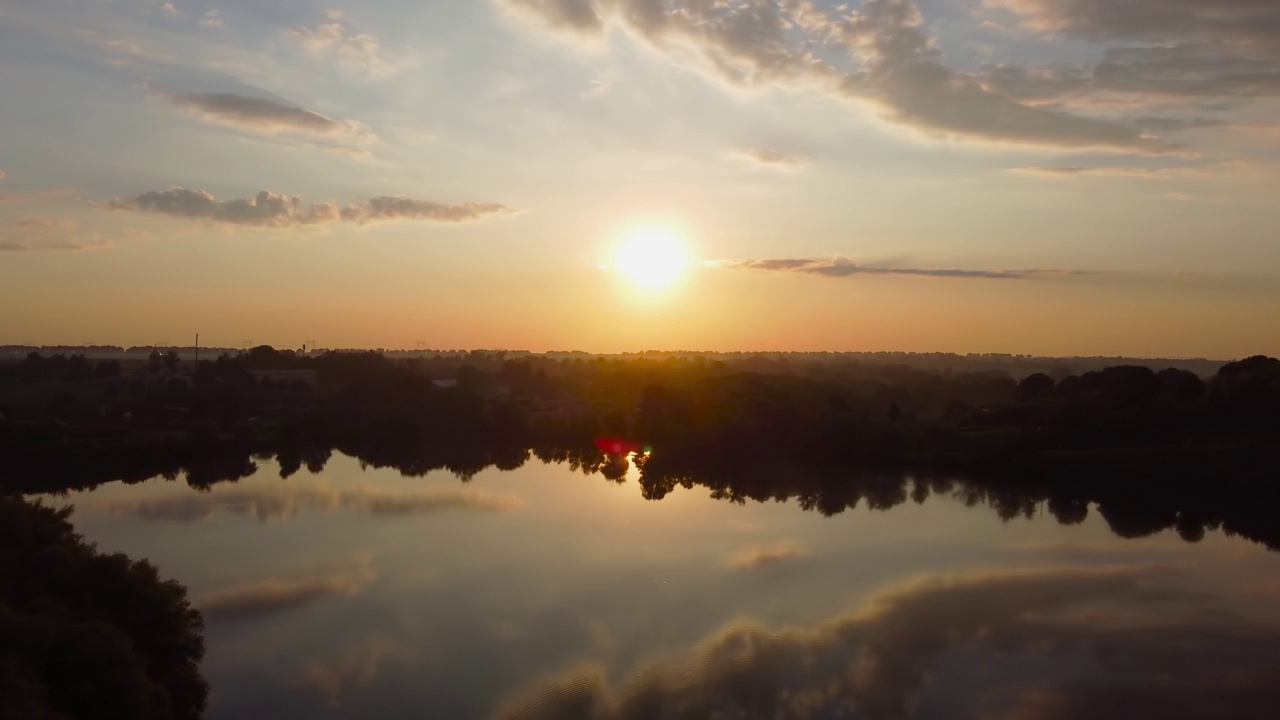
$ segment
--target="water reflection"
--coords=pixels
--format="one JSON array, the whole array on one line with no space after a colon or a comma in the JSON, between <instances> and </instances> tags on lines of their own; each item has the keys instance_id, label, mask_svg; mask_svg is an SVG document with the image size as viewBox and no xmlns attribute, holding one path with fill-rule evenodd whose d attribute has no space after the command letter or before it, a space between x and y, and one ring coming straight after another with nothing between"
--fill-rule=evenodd
<instances>
[{"instance_id":1,"label":"water reflection","mask_svg":"<svg viewBox=\"0 0 1280 720\"><path fill-rule=\"evenodd\" d=\"M518 497L469 489L441 489L413 492L392 492L366 486L343 491L320 484L308 486L289 486L224 490L217 493L186 494L155 500L114 502L110 507L113 512L135 516L144 520L180 523L194 523L206 520L216 513L249 514L264 522L291 518L304 508L329 510L342 509L361 511L376 516L416 515L452 512L502 512L518 507L521 502Z\"/></svg>"},{"instance_id":2,"label":"water reflection","mask_svg":"<svg viewBox=\"0 0 1280 720\"><path fill-rule=\"evenodd\" d=\"M414 477L336 452L304 474L287 457L247 456L257 471L237 481L116 483L69 495L79 529L104 548L149 558L186 584L208 620L206 674L214 688L211 718L653 718L992 718L1147 717L1259 717L1280 698L1268 682L1280 668L1280 585L1270 551L1211 530L1214 517L1229 529L1252 527L1228 480L1195 509L1175 481L1165 495L1106 479L932 477L777 467L673 467L651 458L628 465L600 452L535 450L516 471L428 472ZM1195 546L1165 530L1189 525L1193 510L1202 531Z\"/></svg>"},{"instance_id":3,"label":"water reflection","mask_svg":"<svg viewBox=\"0 0 1280 720\"><path fill-rule=\"evenodd\" d=\"M808 626L775 629L749 623L732 624L677 654L643 666L614 687L602 667L580 667L543 681L514 699L497 717L510 720L649 718L769 717L792 719L858 717L887 720L910 717L1091 718L1173 717L1267 717L1280 697L1273 672L1280 667L1280 633L1276 628L1219 613L1202 594L1179 588L1170 572L1148 568L990 574L946 579L928 578L875 597L863 611ZM958 662L965 662L964 673L943 674Z\"/></svg>"}]
</instances>

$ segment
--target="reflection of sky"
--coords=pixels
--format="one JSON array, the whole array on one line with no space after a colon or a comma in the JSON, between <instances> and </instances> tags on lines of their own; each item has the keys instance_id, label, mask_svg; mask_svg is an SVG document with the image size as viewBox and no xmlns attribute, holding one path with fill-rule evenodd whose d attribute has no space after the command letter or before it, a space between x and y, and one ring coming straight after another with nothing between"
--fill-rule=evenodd
<instances>
[{"instance_id":1,"label":"reflection of sky","mask_svg":"<svg viewBox=\"0 0 1280 720\"><path fill-rule=\"evenodd\" d=\"M356 461L337 455L321 475L280 479L269 461L254 478L199 494L180 483L113 484L71 499L78 529L103 549L152 559L165 575L185 583L208 617L206 673L215 690L211 717L488 717L506 697L547 675L591 663L605 667L611 685L622 688L633 669L657 658L678 656L735 621L814 628L919 575L1092 566L1173 566L1231 599L1236 612L1265 606L1280 590L1273 559L1263 548L1213 534L1193 547L1170 533L1134 542L1115 538L1095 513L1081 526L1062 526L1051 518L1002 523L990 509L938 498L881 513L857 509L829 519L788 504L734 504L708 499L704 489L678 490L659 503L642 500L634 479L621 486L534 462L513 473L486 471L465 485L443 472L415 480L387 470L362 471ZM919 707L922 713L986 676L963 658L974 649L942 657L933 699ZM1083 671L1078 655L1026 664L1018 673Z\"/></svg>"}]
</instances>

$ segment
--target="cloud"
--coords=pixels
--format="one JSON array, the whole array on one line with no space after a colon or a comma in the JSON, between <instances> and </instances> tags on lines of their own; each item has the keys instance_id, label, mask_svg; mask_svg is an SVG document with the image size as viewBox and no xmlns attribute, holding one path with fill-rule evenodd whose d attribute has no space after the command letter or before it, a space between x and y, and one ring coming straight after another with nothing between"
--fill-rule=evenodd
<instances>
[{"instance_id":1,"label":"cloud","mask_svg":"<svg viewBox=\"0 0 1280 720\"><path fill-rule=\"evenodd\" d=\"M205 13L200 22L200 26L207 29L221 29L224 25L224 19L218 10L214 9Z\"/></svg>"},{"instance_id":2,"label":"cloud","mask_svg":"<svg viewBox=\"0 0 1280 720\"><path fill-rule=\"evenodd\" d=\"M817 90L832 96L877 106L886 120L933 134L1011 143L1076 148L1097 148L1152 153L1169 151L1172 146L1132 126L1109 119L1080 116L1052 108L1024 103L989 87L984 76L957 71L946 64L935 40L923 31L923 18L913 0L869 0L853 11L846 6L821 7L810 0L731 2L690 1L671 5L661 0L544 0L502 0L521 16L535 18L537 26L604 41L611 26L622 28L678 62L692 56L708 74L740 87L776 86Z\"/></svg>"},{"instance_id":3,"label":"cloud","mask_svg":"<svg viewBox=\"0 0 1280 720\"><path fill-rule=\"evenodd\" d=\"M810 162L809 158L800 155L790 154L771 149L751 148L734 153L735 156L763 167L782 169L797 169L806 165Z\"/></svg>"},{"instance_id":4,"label":"cloud","mask_svg":"<svg viewBox=\"0 0 1280 720\"><path fill-rule=\"evenodd\" d=\"M329 597L352 596L363 591L376 578L372 569L367 563L355 568L297 579L265 579L213 591L203 596L195 603L206 617L214 619L240 619L291 610Z\"/></svg>"},{"instance_id":5,"label":"cloud","mask_svg":"<svg viewBox=\"0 0 1280 720\"><path fill-rule=\"evenodd\" d=\"M1199 621L1207 602L1174 586L1168 573L1146 567L1102 570L1060 570L927 579L876 597L865 610L808 627L773 629L742 621L711 635L688 650L642 667L614 688L604 668L587 666L550 678L513 697L495 717L500 720L572 717L587 720L633 718L773 717L791 720L850 717L884 720L912 717L927 702L944 703L949 717L1132 717L1132 708L1158 706L1175 717L1203 717L1217 710L1225 716L1265 717L1280 696L1270 674L1280 659L1280 631L1274 626L1233 619ZM946 682L958 663L969 669L960 677L983 677L980 690L970 682Z\"/></svg>"},{"instance_id":6,"label":"cloud","mask_svg":"<svg viewBox=\"0 0 1280 720\"><path fill-rule=\"evenodd\" d=\"M174 18L181 16L181 11L169 2L167 2L162 5L160 9L162 13L169 17Z\"/></svg>"},{"instance_id":7,"label":"cloud","mask_svg":"<svg viewBox=\"0 0 1280 720\"><path fill-rule=\"evenodd\" d=\"M7 176L7 175L3 169L0 169L0 181L4 180Z\"/></svg>"},{"instance_id":8,"label":"cloud","mask_svg":"<svg viewBox=\"0 0 1280 720\"><path fill-rule=\"evenodd\" d=\"M87 28L78 28L72 31L75 37L111 57L110 62L117 64L144 61L155 63L170 64L174 62L174 58L165 52L149 45L138 39L130 38L108 37L97 31Z\"/></svg>"},{"instance_id":9,"label":"cloud","mask_svg":"<svg viewBox=\"0 0 1280 720\"><path fill-rule=\"evenodd\" d=\"M1006 9L1018 14L1034 28L1090 40L1140 40L1161 43L1176 39L1215 44L1262 56L1280 56L1280 6L1266 0L1127 0L1123 3L1104 0L987 0L987 5Z\"/></svg>"},{"instance_id":10,"label":"cloud","mask_svg":"<svg viewBox=\"0 0 1280 720\"><path fill-rule=\"evenodd\" d=\"M352 121L339 121L310 110L269 100L230 93L181 93L158 90L154 93L168 103L204 120L251 130L265 134L298 133L326 137L343 137L370 140L374 139L372 133L361 125Z\"/></svg>"},{"instance_id":11,"label":"cloud","mask_svg":"<svg viewBox=\"0 0 1280 720\"><path fill-rule=\"evenodd\" d=\"M386 637L373 637L354 647L346 649L336 660L313 662L306 666L290 684L299 689L315 693L324 699L331 709L339 707L344 694L354 688L368 687L376 680L383 666L390 660L406 660L412 657L411 653Z\"/></svg>"},{"instance_id":12,"label":"cloud","mask_svg":"<svg viewBox=\"0 0 1280 720\"><path fill-rule=\"evenodd\" d=\"M736 554L730 558L728 563L729 567L736 569L752 569L790 563L806 558L809 554L808 550L800 543L793 541L786 541L772 544L755 546Z\"/></svg>"},{"instance_id":13,"label":"cloud","mask_svg":"<svg viewBox=\"0 0 1280 720\"><path fill-rule=\"evenodd\" d=\"M1219 162L1199 165L1157 167L1115 166L1031 166L1011 169L1011 172L1060 178L1068 178L1086 176L1157 179L1192 178L1208 178L1227 175L1236 178L1244 177L1251 169L1242 163Z\"/></svg>"},{"instance_id":14,"label":"cloud","mask_svg":"<svg viewBox=\"0 0 1280 720\"><path fill-rule=\"evenodd\" d=\"M341 21L341 13L330 13L328 22L311 27L294 27L284 30L283 36L314 56L334 58L344 69L374 79L385 79L397 73L400 67L386 57L379 41L374 35L367 33L352 33Z\"/></svg>"},{"instance_id":15,"label":"cloud","mask_svg":"<svg viewBox=\"0 0 1280 720\"><path fill-rule=\"evenodd\" d=\"M543 23L550 28L574 32L589 36L599 34L603 29L603 21L592 0L509 0L507 5L514 10L537 22Z\"/></svg>"},{"instance_id":16,"label":"cloud","mask_svg":"<svg viewBox=\"0 0 1280 720\"><path fill-rule=\"evenodd\" d=\"M1036 269L1008 270L985 270L934 268L926 269L861 265L851 260L840 258L828 260L786 258L737 261L720 261L715 266L729 269L786 272L838 278L865 275L894 275L945 278L1005 280L1049 279L1090 273L1078 270Z\"/></svg>"},{"instance_id":17,"label":"cloud","mask_svg":"<svg viewBox=\"0 0 1280 720\"><path fill-rule=\"evenodd\" d=\"M1044 33L1106 43L1130 43L1106 48L1101 61L1091 68L1045 69L1030 72L1014 67L997 68L988 74L994 88L1020 98L1054 99L1072 95L1092 98L1110 92L1145 98L1167 97L1244 99L1280 95L1280 5L1259 0L1135 0L1114 3L1103 0L986 0L987 6L1017 13L1022 25Z\"/></svg>"},{"instance_id":18,"label":"cloud","mask_svg":"<svg viewBox=\"0 0 1280 720\"><path fill-rule=\"evenodd\" d=\"M110 210L164 215L221 224L277 228L289 228L328 224L343 221L361 224L379 220L399 219L453 223L476 221L491 216L514 213L515 209L504 205L488 203L449 204L399 197L375 197L365 203L340 207L333 203L322 203L305 206L298 197L263 190L254 198L219 201L209 192L172 187L164 191L150 191L134 197L117 198L97 205Z\"/></svg>"},{"instance_id":19,"label":"cloud","mask_svg":"<svg viewBox=\"0 0 1280 720\"><path fill-rule=\"evenodd\" d=\"M474 513L493 513L509 511L520 506L518 497L476 490L443 489L409 492L400 492L371 488L340 491L322 485L311 487L291 485L280 489L233 489L202 493L187 493L158 500L113 503L109 508L112 512L134 516L144 520L188 524L204 521L220 512L252 515L263 523L293 517L305 509L333 510L342 509L363 512L376 516L429 515L453 512Z\"/></svg>"},{"instance_id":20,"label":"cloud","mask_svg":"<svg viewBox=\"0 0 1280 720\"><path fill-rule=\"evenodd\" d=\"M19 219L14 225L14 229L0 235L0 252L75 251L104 248L113 244L108 237L96 231L83 231L76 220L72 219L37 216Z\"/></svg>"},{"instance_id":21,"label":"cloud","mask_svg":"<svg viewBox=\"0 0 1280 720\"><path fill-rule=\"evenodd\" d=\"M376 516L435 514L451 512L482 513L493 513L509 511L520 506L520 500L514 496L497 494L480 491L440 491L409 493L399 493L368 488L341 494L340 501L344 507L360 509Z\"/></svg>"}]
</instances>

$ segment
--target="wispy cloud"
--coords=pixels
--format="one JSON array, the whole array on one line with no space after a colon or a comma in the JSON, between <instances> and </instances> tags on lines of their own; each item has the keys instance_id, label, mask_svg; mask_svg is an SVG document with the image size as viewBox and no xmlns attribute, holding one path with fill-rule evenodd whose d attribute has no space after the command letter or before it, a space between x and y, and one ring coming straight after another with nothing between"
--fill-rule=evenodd
<instances>
[{"instance_id":1,"label":"wispy cloud","mask_svg":"<svg viewBox=\"0 0 1280 720\"><path fill-rule=\"evenodd\" d=\"M174 187L164 191L151 191L132 197L119 198L97 204L101 208L118 211L147 213L221 224L270 228L292 228L346 222L361 224L383 220L407 220L446 223L463 223L516 212L514 208L500 204L475 202L452 204L393 196L376 197L364 203L342 206L332 203L303 204L301 198L263 190L253 198L219 201L207 191Z\"/></svg>"},{"instance_id":2,"label":"wispy cloud","mask_svg":"<svg viewBox=\"0 0 1280 720\"><path fill-rule=\"evenodd\" d=\"M891 275L945 278L1003 280L1021 280L1059 278L1068 276L1092 274L1088 271L1053 269L991 270L944 268L917 268L865 265L843 258L825 260L801 258L768 259L713 262L714 266L728 269L782 272L837 278L872 275Z\"/></svg>"},{"instance_id":3,"label":"wispy cloud","mask_svg":"<svg viewBox=\"0 0 1280 720\"><path fill-rule=\"evenodd\" d=\"M802 544L795 541L784 541L776 543L754 546L732 556L728 562L729 567L736 569L753 569L792 563L809 557L809 550Z\"/></svg>"},{"instance_id":4,"label":"wispy cloud","mask_svg":"<svg viewBox=\"0 0 1280 720\"><path fill-rule=\"evenodd\" d=\"M205 13L200 22L201 27L208 29L221 29L224 25L224 18L218 10L214 9Z\"/></svg>"}]
</instances>

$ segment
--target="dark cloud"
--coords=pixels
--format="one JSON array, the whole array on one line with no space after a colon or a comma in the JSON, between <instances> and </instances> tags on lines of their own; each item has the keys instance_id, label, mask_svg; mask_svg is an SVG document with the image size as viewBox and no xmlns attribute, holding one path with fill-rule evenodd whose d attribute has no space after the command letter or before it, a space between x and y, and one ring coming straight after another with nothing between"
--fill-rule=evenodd
<instances>
[{"instance_id":1,"label":"dark cloud","mask_svg":"<svg viewBox=\"0 0 1280 720\"><path fill-rule=\"evenodd\" d=\"M206 617L213 619L239 619L286 611L330 597L356 595L365 589L375 578L372 569L367 565L346 570L297 579L265 579L210 592L195 602Z\"/></svg>"},{"instance_id":2,"label":"dark cloud","mask_svg":"<svg viewBox=\"0 0 1280 720\"><path fill-rule=\"evenodd\" d=\"M770 259L724 262L719 265L731 269L787 272L838 278L866 275L893 275L947 278L1009 280L1043 279L1085 274L1086 271L1033 269L1013 270L984 270L933 268L928 269L872 266L862 265L843 258L829 260L803 259Z\"/></svg>"},{"instance_id":3,"label":"dark cloud","mask_svg":"<svg viewBox=\"0 0 1280 720\"><path fill-rule=\"evenodd\" d=\"M711 74L737 86L781 85L816 89L838 97L875 104L893 122L934 133L1005 142L1077 148L1107 148L1146 152L1165 152L1170 146L1127 124L1024 103L988 87L983 77L956 71L945 63L936 42L923 30L923 19L913 0L869 0L853 11L846 6L825 9L807 0L729 2L646 0L549 1L505 0L506 4L538 19L543 26L603 38L609 24L621 27L675 58L696 57Z\"/></svg>"},{"instance_id":4,"label":"dark cloud","mask_svg":"<svg viewBox=\"0 0 1280 720\"><path fill-rule=\"evenodd\" d=\"M789 563L798 561L808 557L809 551L801 544L791 540L772 544L755 546L736 554L730 558L728 563L729 567L736 569L752 569Z\"/></svg>"},{"instance_id":5,"label":"dark cloud","mask_svg":"<svg viewBox=\"0 0 1280 720\"><path fill-rule=\"evenodd\" d=\"M114 503L110 508L112 512L130 515L146 520L186 524L204 521L218 513L249 514L264 522L289 518L308 508L323 510L348 509L379 516L440 514L452 512L489 513L509 511L521 505L518 497L476 490L441 489L401 492L371 488L340 491L324 486L311 487L291 485L280 489L236 489L197 494L189 493L157 500Z\"/></svg>"},{"instance_id":6,"label":"dark cloud","mask_svg":"<svg viewBox=\"0 0 1280 720\"><path fill-rule=\"evenodd\" d=\"M159 90L154 93L170 104L206 120L266 133L291 132L325 136L369 137L370 133L354 122L335 120L310 110L265 99L230 93L181 93Z\"/></svg>"},{"instance_id":7,"label":"dark cloud","mask_svg":"<svg viewBox=\"0 0 1280 720\"><path fill-rule=\"evenodd\" d=\"M1280 629L1216 613L1216 620L1186 620L1209 616L1202 599L1173 587L1169 574L1154 569L1122 568L1106 570L1065 570L933 579L875 598L867 610L807 628L771 629L747 623L730 626L676 656L644 666L615 688L603 668L585 667L550 679L513 698L495 717L501 720L662 718L761 717L789 720L847 717L886 720L913 717L938 687L951 687L944 701L950 717L1069 718L1124 718L1147 715L1145 708L1160 707L1159 717L1268 717L1280 695L1271 673L1280 667ZM946 662L961 658L967 667L991 666L977 697L965 698L969 688L939 682Z\"/></svg>"},{"instance_id":8,"label":"dark cloud","mask_svg":"<svg viewBox=\"0 0 1280 720\"><path fill-rule=\"evenodd\" d=\"M164 191L150 191L134 197L121 198L102 203L101 207L113 210L158 214L223 224L281 228L328 224L343 221L361 224L375 220L402 219L454 223L473 221L496 215L513 213L515 209L504 205L488 203L449 204L399 197L376 197L365 203L341 207L333 203L303 204L301 198L263 190L254 198L219 201L209 192L175 187Z\"/></svg>"}]
</instances>

